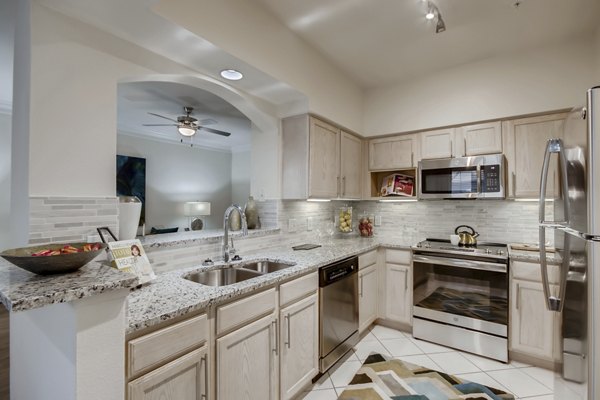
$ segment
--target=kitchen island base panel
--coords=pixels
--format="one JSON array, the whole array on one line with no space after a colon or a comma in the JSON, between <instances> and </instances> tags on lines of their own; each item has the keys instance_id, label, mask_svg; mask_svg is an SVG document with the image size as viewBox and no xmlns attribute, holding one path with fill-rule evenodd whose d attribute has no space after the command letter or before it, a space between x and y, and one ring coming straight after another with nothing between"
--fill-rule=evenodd
<instances>
[{"instance_id":1,"label":"kitchen island base panel","mask_svg":"<svg viewBox=\"0 0 600 400\"><path fill-rule=\"evenodd\" d=\"M122 367L125 362L124 347L114 345L125 341L127 295L130 290L122 289L83 299L75 302L55 304L25 311L10 313L10 352L11 366L10 383L11 397L17 399L58 399L65 400L88 399L124 399L125 378Z\"/></svg>"}]
</instances>

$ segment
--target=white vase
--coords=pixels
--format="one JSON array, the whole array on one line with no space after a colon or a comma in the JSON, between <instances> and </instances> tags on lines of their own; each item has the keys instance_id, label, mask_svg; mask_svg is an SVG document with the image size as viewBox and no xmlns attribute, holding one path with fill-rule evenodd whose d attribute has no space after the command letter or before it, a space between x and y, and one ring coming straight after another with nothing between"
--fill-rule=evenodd
<instances>
[{"instance_id":1,"label":"white vase","mask_svg":"<svg viewBox=\"0 0 600 400\"><path fill-rule=\"evenodd\" d=\"M141 202L137 197L123 196L119 198L119 240L128 240L135 239L138 229L142 206Z\"/></svg>"}]
</instances>

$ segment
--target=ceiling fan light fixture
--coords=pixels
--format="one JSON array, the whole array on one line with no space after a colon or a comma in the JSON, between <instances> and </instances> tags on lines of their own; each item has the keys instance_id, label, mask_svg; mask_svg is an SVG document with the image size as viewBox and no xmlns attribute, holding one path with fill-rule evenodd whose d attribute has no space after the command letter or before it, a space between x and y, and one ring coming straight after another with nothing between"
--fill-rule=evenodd
<instances>
[{"instance_id":1,"label":"ceiling fan light fixture","mask_svg":"<svg viewBox=\"0 0 600 400\"><path fill-rule=\"evenodd\" d=\"M196 129L192 128L194 127L186 126L179 126L178 129L179 133L184 136L189 137L193 136L196 132Z\"/></svg>"},{"instance_id":2,"label":"ceiling fan light fixture","mask_svg":"<svg viewBox=\"0 0 600 400\"><path fill-rule=\"evenodd\" d=\"M445 31L446 30L446 26L440 14L438 17L438 20L436 26L436 33L440 33Z\"/></svg>"},{"instance_id":3,"label":"ceiling fan light fixture","mask_svg":"<svg viewBox=\"0 0 600 400\"><path fill-rule=\"evenodd\" d=\"M220 72L221 77L225 79L235 81L240 80L243 78L243 74L240 72L234 69L225 69Z\"/></svg>"}]
</instances>

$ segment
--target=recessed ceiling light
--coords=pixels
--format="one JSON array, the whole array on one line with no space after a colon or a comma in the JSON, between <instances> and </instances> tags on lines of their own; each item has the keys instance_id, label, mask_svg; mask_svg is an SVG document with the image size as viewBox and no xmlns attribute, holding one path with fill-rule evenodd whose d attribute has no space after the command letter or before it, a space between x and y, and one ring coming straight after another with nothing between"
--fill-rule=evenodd
<instances>
[{"instance_id":1,"label":"recessed ceiling light","mask_svg":"<svg viewBox=\"0 0 600 400\"><path fill-rule=\"evenodd\" d=\"M433 10L434 9L430 9L426 15L425 16L426 19L429 20L433 20L431 19L435 18L435 14Z\"/></svg>"},{"instance_id":2,"label":"recessed ceiling light","mask_svg":"<svg viewBox=\"0 0 600 400\"><path fill-rule=\"evenodd\" d=\"M239 80L243 78L243 74L240 72L234 69L225 69L220 72L221 76L226 79L235 81Z\"/></svg>"}]
</instances>

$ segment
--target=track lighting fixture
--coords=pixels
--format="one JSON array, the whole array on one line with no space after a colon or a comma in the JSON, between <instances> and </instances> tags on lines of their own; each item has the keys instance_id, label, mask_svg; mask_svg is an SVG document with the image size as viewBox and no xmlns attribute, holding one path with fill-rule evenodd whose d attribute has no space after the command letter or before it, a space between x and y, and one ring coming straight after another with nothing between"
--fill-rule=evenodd
<instances>
[{"instance_id":1,"label":"track lighting fixture","mask_svg":"<svg viewBox=\"0 0 600 400\"><path fill-rule=\"evenodd\" d=\"M445 31L446 29L445 23L437 6L431 1L427 1L427 12L425 16L426 20L432 20L437 18L436 23L436 33L440 33Z\"/></svg>"}]
</instances>

